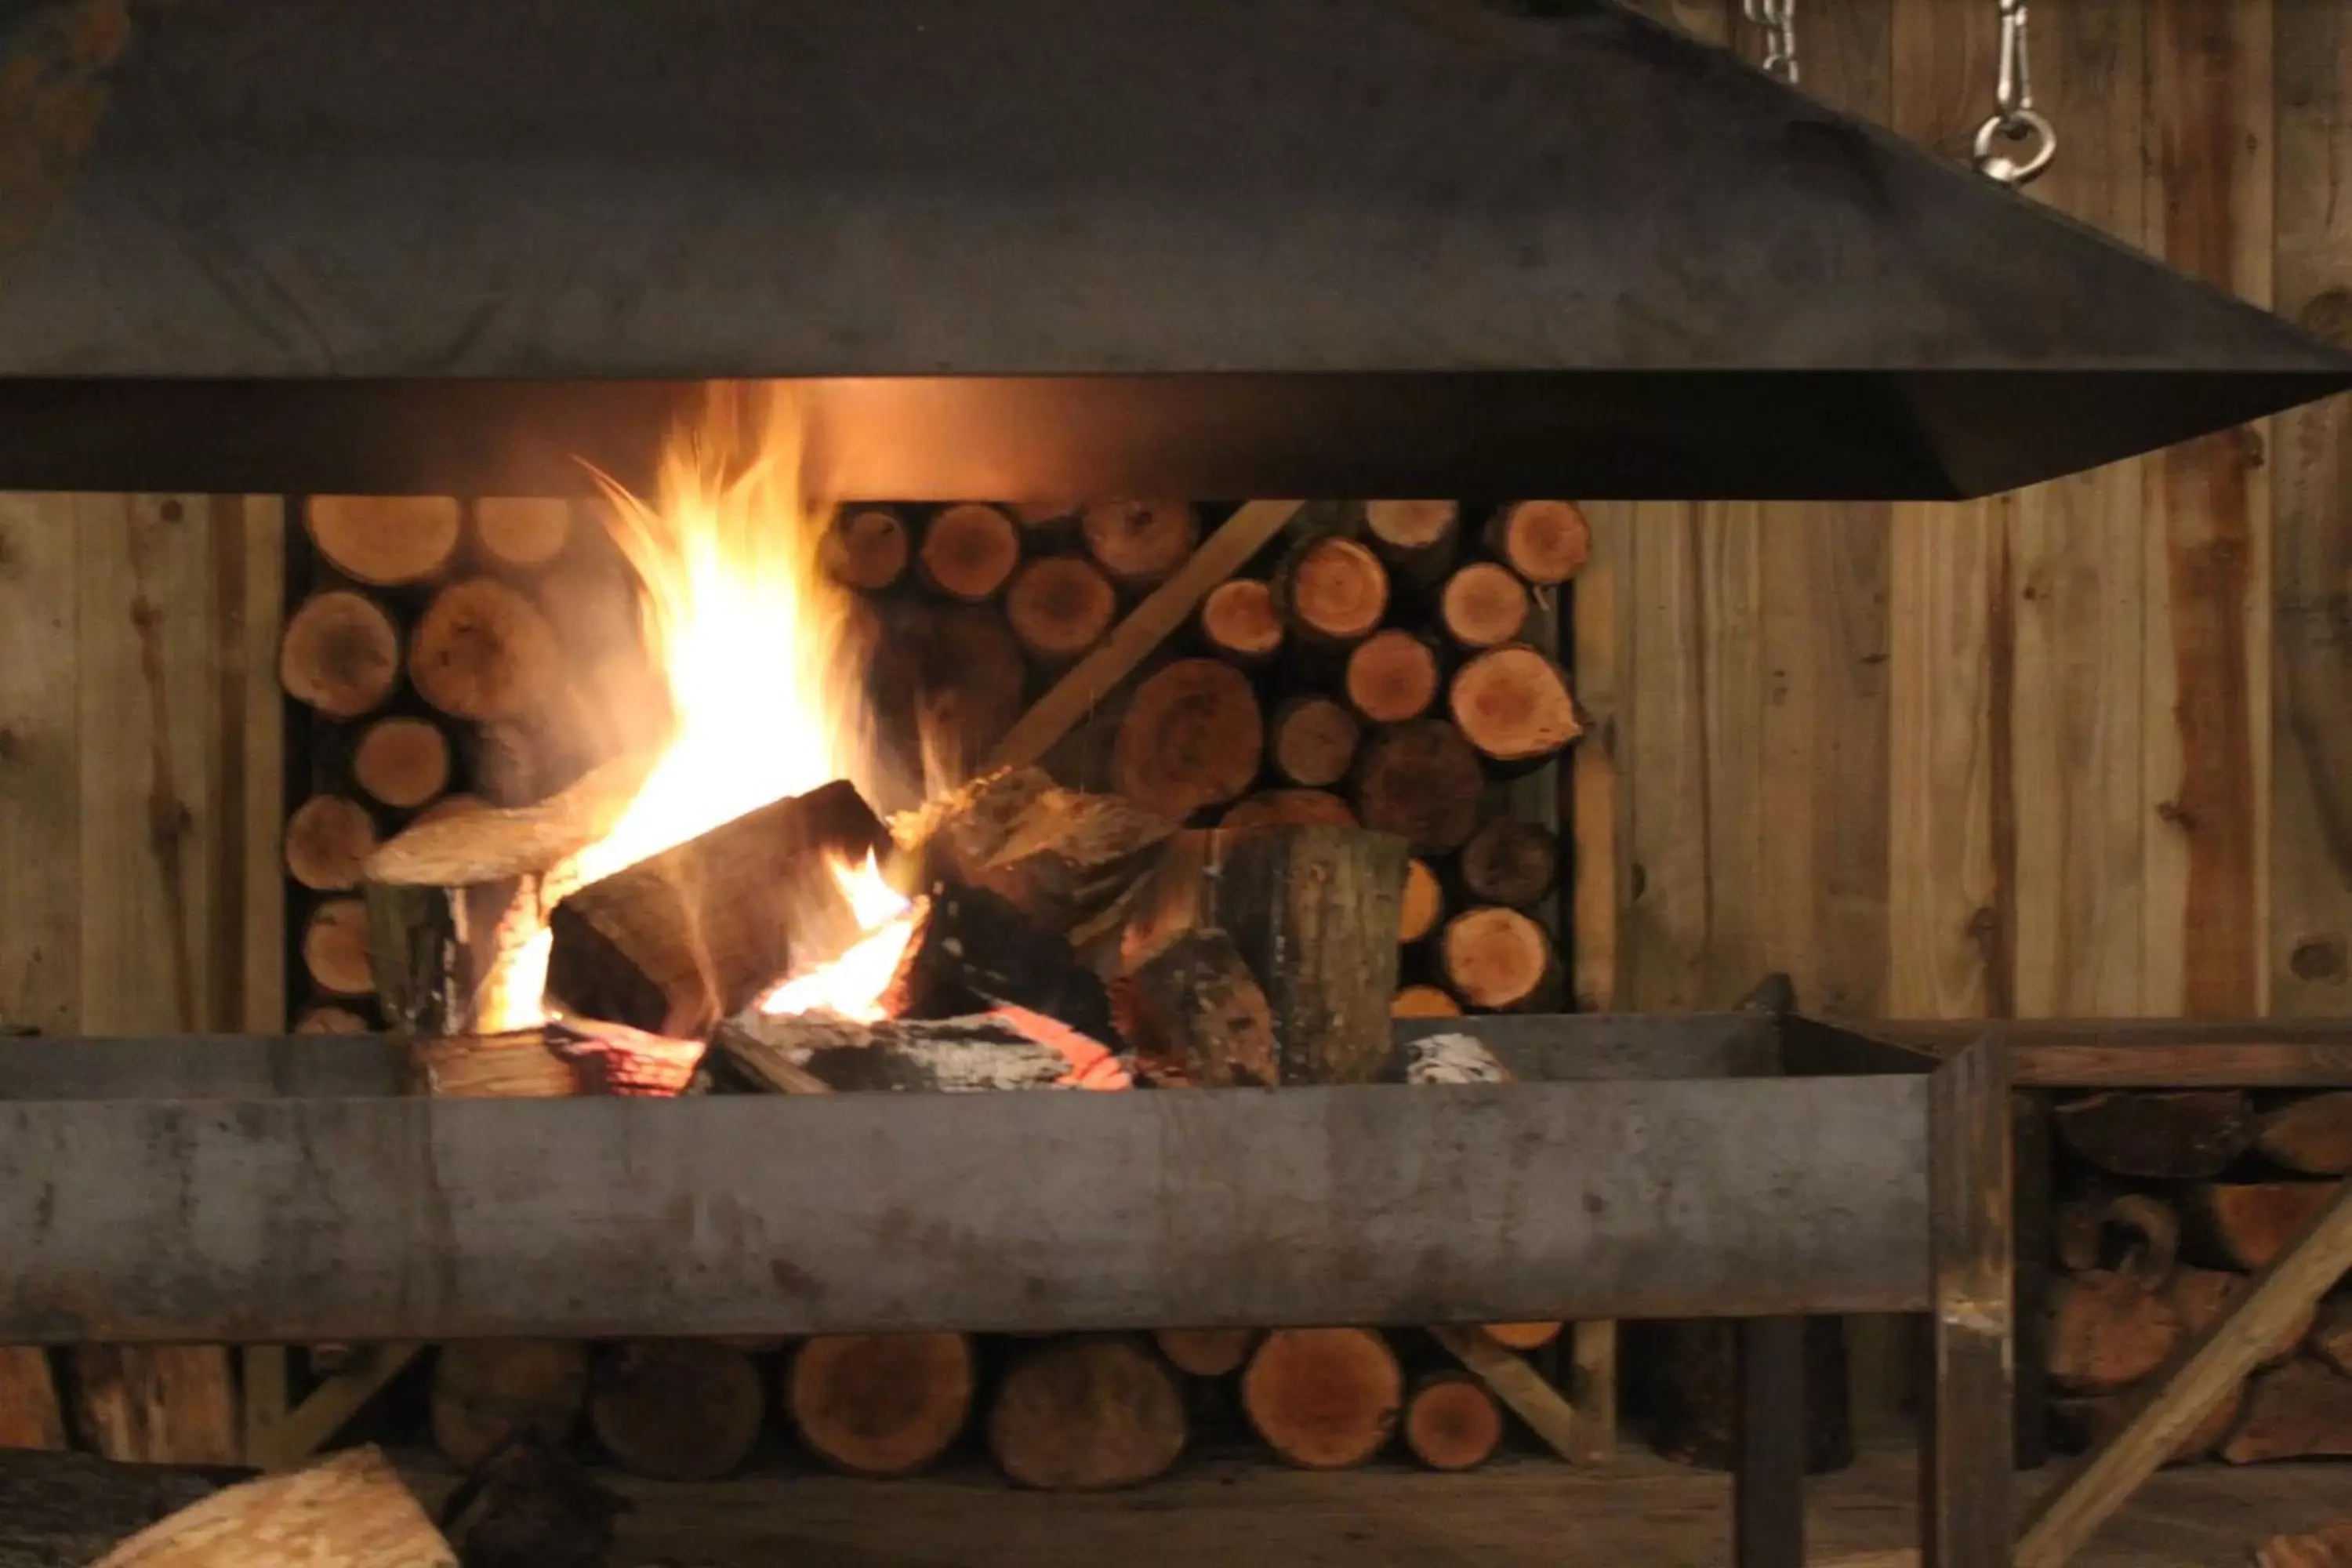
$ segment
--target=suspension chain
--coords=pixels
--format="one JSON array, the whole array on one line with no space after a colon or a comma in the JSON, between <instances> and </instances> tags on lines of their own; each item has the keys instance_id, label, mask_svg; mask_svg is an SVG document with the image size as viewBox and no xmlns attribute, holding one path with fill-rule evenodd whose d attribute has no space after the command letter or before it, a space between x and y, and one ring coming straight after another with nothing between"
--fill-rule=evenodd
<instances>
[{"instance_id":1,"label":"suspension chain","mask_svg":"<svg viewBox=\"0 0 2352 1568\"><path fill-rule=\"evenodd\" d=\"M1982 123L1974 139L1973 166L1986 177L2012 187L2026 185L2048 169L2057 152L2057 135L2051 122L2034 108L2032 85L2026 0L1998 0L2000 29L1995 113Z\"/></svg>"},{"instance_id":2,"label":"suspension chain","mask_svg":"<svg viewBox=\"0 0 2352 1568\"><path fill-rule=\"evenodd\" d=\"M1765 53L1760 68L1794 86L1799 80L1795 16L1796 0L1743 0L1743 10L1747 20L1765 31Z\"/></svg>"}]
</instances>

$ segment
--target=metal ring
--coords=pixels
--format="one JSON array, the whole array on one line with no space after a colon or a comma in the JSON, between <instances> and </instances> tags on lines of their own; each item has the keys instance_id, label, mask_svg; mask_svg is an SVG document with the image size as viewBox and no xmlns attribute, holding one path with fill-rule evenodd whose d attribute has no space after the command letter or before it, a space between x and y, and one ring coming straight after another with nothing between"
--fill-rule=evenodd
<instances>
[{"instance_id":1,"label":"metal ring","mask_svg":"<svg viewBox=\"0 0 2352 1568\"><path fill-rule=\"evenodd\" d=\"M2031 183L2052 164L2057 147L2057 135L2050 121L2036 110L2025 107L1990 117L1979 129L1974 141L1973 164L1979 173L2000 183L2020 187ZM1997 141L2004 139L2011 142L2032 142L2037 144L2022 160L1995 149Z\"/></svg>"}]
</instances>

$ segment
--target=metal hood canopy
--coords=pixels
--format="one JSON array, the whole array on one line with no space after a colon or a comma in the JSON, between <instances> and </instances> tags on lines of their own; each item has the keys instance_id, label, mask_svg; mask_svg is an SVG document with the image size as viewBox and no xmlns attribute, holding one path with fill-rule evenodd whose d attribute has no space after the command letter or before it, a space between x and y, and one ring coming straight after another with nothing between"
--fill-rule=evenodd
<instances>
[{"instance_id":1,"label":"metal hood canopy","mask_svg":"<svg viewBox=\"0 0 2352 1568\"><path fill-rule=\"evenodd\" d=\"M0 174L0 488L473 492L584 486L581 458L638 479L668 423L705 377L804 380L830 481L854 496L1573 493L1589 497L1953 498L2007 489L2210 432L2352 385L2352 356L1603 0L133 0L127 32L83 0L37 0L0 38L0 80L32 85L0 118L23 150Z\"/></svg>"}]
</instances>

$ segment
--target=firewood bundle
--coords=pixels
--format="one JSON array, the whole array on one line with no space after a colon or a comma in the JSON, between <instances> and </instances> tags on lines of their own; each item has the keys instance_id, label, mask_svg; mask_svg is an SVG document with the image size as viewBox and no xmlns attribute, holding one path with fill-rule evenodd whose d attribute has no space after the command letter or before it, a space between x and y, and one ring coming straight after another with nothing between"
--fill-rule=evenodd
<instances>
[{"instance_id":1,"label":"firewood bundle","mask_svg":"<svg viewBox=\"0 0 2352 1568\"><path fill-rule=\"evenodd\" d=\"M2055 1121L2068 1184L2080 1194L2059 1207L2053 1237L2056 1265L2046 1339L2053 1441L2075 1449L2096 1442L2121 1421L2132 1391L2230 1310L2252 1280L2327 1204L2352 1166L2352 1092L2260 1095L2234 1089L2159 1092L2108 1091L2079 1096L2057 1108ZM2231 1463L2352 1454L2352 1300L2337 1297L2264 1346L2259 1368L2181 1442L2173 1463L2210 1456Z\"/></svg>"}]
</instances>

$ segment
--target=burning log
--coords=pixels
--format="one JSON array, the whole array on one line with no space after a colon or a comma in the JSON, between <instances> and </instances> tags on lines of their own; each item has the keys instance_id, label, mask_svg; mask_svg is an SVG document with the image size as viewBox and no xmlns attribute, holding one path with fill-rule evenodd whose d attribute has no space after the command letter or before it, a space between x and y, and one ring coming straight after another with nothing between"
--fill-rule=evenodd
<instances>
[{"instance_id":1,"label":"burning log","mask_svg":"<svg viewBox=\"0 0 2352 1568\"><path fill-rule=\"evenodd\" d=\"M1489 648L1472 657L1456 671L1448 690L1448 710L1464 738L1486 760L1489 767L1507 777L1541 766L1581 733L1581 725L1566 677L1553 658L1525 643L1512 643Z\"/></svg>"},{"instance_id":2,"label":"burning log","mask_svg":"<svg viewBox=\"0 0 2352 1568\"><path fill-rule=\"evenodd\" d=\"M407 664L412 682L425 700L442 712L459 719L483 721L515 719L541 710L564 686L565 656L559 637L541 609L519 590L495 578L477 577L454 582L436 592L415 629Z\"/></svg>"},{"instance_id":3,"label":"burning log","mask_svg":"<svg viewBox=\"0 0 2352 1568\"><path fill-rule=\"evenodd\" d=\"M1501 509L1488 521L1482 537L1487 552L1529 583L1539 585L1558 584L1574 576L1588 558L1591 545L1590 525L1579 508L1566 500L1523 500Z\"/></svg>"},{"instance_id":4,"label":"burning log","mask_svg":"<svg viewBox=\"0 0 2352 1568\"><path fill-rule=\"evenodd\" d=\"M1391 1001L1391 1013L1392 1017L1458 1016L1463 1014L1459 1004L1439 986L1416 984L1402 988Z\"/></svg>"},{"instance_id":5,"label":"burning log","mask_svg":"<svg viewBox=\"0 0 2352 1568\"><path fill-rule=\"evenodd\" d=\"M1011 902L986 890L936 879L914 915L914 932L879 1005L885 1013L902 1019L948 1018L1010 1005L1050 1016L1087 1036L1107 1040L1117 1037L1108 994L1097 973L1082 964L1066 939L1024 917Z\"/></svg>"},{"instance_id":6,"label":"burning log","mask_svg":"<svg viewBox=\"0 0 2352 1568\"><path fill-rule=\"evenodd\" d=\"M1303 541L1284 561L1272 582L1275 603L1303 647L1340 647L1365 638L1380 626L1388 606L1389 583L1380 558L1360 542L1336 534Z\"/></svg>"},{"instance_id":7,"label":"burning log","mask_svg":"<svg viewBox=\"0 0 2352 1568\"><path fill-rule=\"evenodd\" d=\"M519 497L483 497L474 500L474 537L482 554L490 563L512 572L537 572L562 554L572 540L574 518L572 503L562 498Z\"/></svg>"},{"instance_id":8,"label":"burning log","mask_svg":"<svg viewBox=\"0 0 2352 1568\"><path fill-rule=\"evenodd\" d=\"M1216 927L1229 933L1272 1006L1281 1082L1370 1082L1381 1076L1392 1048L1387 1005L1396 989L1398 952L1394 940L1404 873L1404 846L1393 837L1333 826L1193 830L1177 835L1153 879L1141 892L1124 951L1138 959L1181 930Z\"/></svg>"},{"instance_id":9,"label":"burning log","mask_svg":"<svg viewBox=\"0 0 2352 1568\"><path fill-rule=\"evenodd\" d=\"M1177 931L1134 963L1119 984L1119 1029L1154 1081L1208 1086L1274 1085L1277 1079L1275 1023L1265 993L1227 932L1213 927Z\"/></svg>"},{"instance_id":10,"label":"burning log","mask_svg":"<svg viewBox=\"0 0 2352 1568\"><path fill-rule=\"evenodd\" d=\"M1367 501L1363 508L1363 536L1398 579L1425 589L1443 579L1454 558L1460 530L1459 503L1440 500Z\"/></svg>"},{"instance_id":11,"label":"burning log","mask_svg":"<svg viewBox=\"0 0 2352 1568\"><path fill-rule=\"evenodd\" d=\"M458 1559L379 1449L370 1445L339 1453L301 1470L227 1488L189 1506L131 1538L100 1559L94 1568L271 1568L292 1563L380 1563L405 1568L457 1568Z\"/></svg>"},{"instance_id":12,"label":"burning log","mask_svg":"<svg viewBox=\"0 0 2352 1568\"><path fill-rule=\"evenodd\" d=\"M1406 875L1401 903L1398 939L1401 944L1411 944L1423 940L1436 928L1444 914L1445 896L1438 878L1426 860L1415 858L1407 861Z\"/></svg>"},{"instance_id":13,"label":"burning log","mask_svg":"<svg viewBox=\"0 0 2352 1568\"><path fill-rule=\"evenodd\" d=\"M1375 724L1395 724L1420 718L1432 708L1444 681L1435 647L1416 633L1394 627L1374 632L1350 650L1345 665L1343 687L1349 704L1369 721Z\"/></svg>"},{"instance_id":14,"label":"burning log","mask_svg":"<svg viewBox=\"0 0 2352 1568\"><path fill-rule=\"evenodd\" d=\"M372 989L369 952L369 921L365 904L358 898L335 898L323 901L311 913L304 927L299 947L306 973L325 992L341 996L365 996Z\"/></svg>"},{"instance_id":15,"label":"burning log","mask_svg":"<svg viewBox=\"0 0 2352 1568\"><path fill-rule=\"evenodd\" d=\"M1351 827L1360 826L1355 814L1343 798L1326 791L1310 789L1278 789L1249 795L1228 809L1220 819L1219 826L1228 829L1291 826L1324 825Z\"/></svg>"},{"instance_id":16,"label":"burning log","mask_svg":"<svg viewBox=\"0 0 2352 1568\"><path fill-rule=\"evenodd\" d=\"M852 1475L887 1479L912 1474L934 1463L962 1431L970 1415L975 1385L974 1360L969 1338L957 1332L898 1335L867 1334L813 1337L799 1347L785 1375L784 1404L803 1445L820 1461Z\"/></svg>"},{"instance_id":17,"label":"burning log","mask_svg":"<svg viewBox=\"0 0 2352 1568\"><path fill-rule=\"evenodd\" d=\"M1537 921L1517 910L1496 906L1463 911L1447 921L1439 939L1439 966L1450 989L1469 1006L1488 1011L1508 1011L1538 1006L1556 990L1559 977L1557 953L1549 933Z\"/></svg>"},{"instance_id":18,"label":"burning log","mask_svg":"<svg viewBox=\"0 0 2352 1568\"><path fill-rule=\"evenodd\" d=\"M1486 1462L1500 1447L1504 1426L1501 1407L1483 1384L1467 1373L1447 1370L1428 1373L1416 1380L1406 1397L1401 1430L1406 1448L1423 1466L1444 1472L1467 1471Z\"/></svg>"},{"instance_id":19,"label":"burning log","mask_svg":"<svg viewBox=\"0 0 2352 1568\"><path fill-rule=\"evenodd\" d=\"M2225 1089L2175 1092L2103 1092L2059 1105L2054 1113L2055 1131L2072 1150L2095 1165L2120 1174L2143 1178L2202 1179L2218 1175L2248 1147L2255 1134L2251 1107L2243 1090Z\"/></svg>"},{"instance_id":20,"label":"burning log","mask_svg":"<svg viewBox=\"0 0 2352 1568\"><path fill-rule=\"evenodd\" d=\"M1022 540L1012 520L997 508L982 503L962 503L941 509L928 523L917 558L917 573L924 583L940 594L971 604L982 604L995 597L1006 586L1020 561Z\"/></svg>"},{"instance_id":21,"label":"burning log","mask_svg":"<svg viewBox=\"0 0 2352 1568\"><path fill-rule=\"evenodd\" d=\"M588 1381L588 1349L578 1342L520 1340L457 1342L442 1346L436 1355L431 1379L430 1424L435 1448L459 1469L471 1469L518 1430L533 1432L557 1445L567 1440L585 1407Z\"/></svg>"},{"instance_id":22,"label":"burning log","mask_svg":"<svg viewBox=\"0 0 2352 1568\"><path fill-rule=\"evenodd\" d=\"M2242 1415L2230 1437L2218 1450L2221 1458L2234 1465L2287 1458L2352 1456L2352 1380L2320 1362L2298 1359L2251 1381Z\"/></svg>"},{"instance_id":23,"label":"burning log","mask_svg":"<svg viewBox=\"0 0 2352 1568\"><path fill-rule=\"evenodd\" d=\"M1112 580L1129 591L1146 590L1167 578L1192 555L1199 542L1199 518L1191 504L1182 500L1104 502L1086 507L1079 525L1087 548Z\"/></svg>"},{"instance_id":24,"label":"burning log","mask_svg":"<svg viewBox=\"0 0 2352 1568\"><path fill-rule=\"evenodd\" d=\"M1401 725L1377 735L1365 749L1357 775L1355 796L1359 816L1367 827L1405 837L1415 855L1446 854L1460 848L1477 828L1486 781L1476 752L1454 726L1441 720L1422 720Z\"/></svg>"},{"instance_id":25,"label":"burning log","mask_svg":"<svg viewBox=\"0 0 2352 1568\"><path fill-rule=\"evenodd\" d=\"M447 739L436 725L413 717L393 717L375 721L362 732L352 754L352 771L354 783L373 799L400 811L420 806L446 790L450 778L450 752Z\"/></svg>"},{"instance_id":26,"label":"burning log","mask_svg":"<svg viewBox=\"0 0 2352 1568\"><path fill-rule=\"evenodd\" d=\"M1456 870L1470 901L1524 910L1538 904L1556 885L1560 849L1557 835L1542 825L1498 816L1483 823L1463 847Z\"/></svg>"},{"instance_id":27,"label":"burning log","mask_svg":"<svg viewBox=\"0 0 2352 1568\"><path fill-rule=\"evenodd\" d=\"M549 919L554 935L548 989L572 1010L674 1036L696 1035L742 1009L801 962L838 953L857 933L857 922L832 871L835 861L855 866L888 845L887 834L854 788L840 781L808 794L771 803L562 898ZM478 818L464 818L449 826L462 828Z\"/></svg>"},{"instance_id":28,"label":"burning log","mask_svg":"<svg viewBox=\"0 0 2352 1568\"><path fill-rule=\"evenodd\" d=\"M1438 621L1449 637L1464 648L1481 649L1519 639L1532 613L1532 599L1524 582L1511 571L1492 562L1475 562L1462 567L1448 579L1438 598Z\"/></svg>"},{"instance_id":29,"label":"burning log","mask_svg":"<svg viewBox=\"0 0 2352 1568\"><path fill-rule=\"evenodd\" d=\"M1282 647L1286 632L1268 584L1259 579L1235 578L1218 584L1203 597L1199 612L1200 637L1208 648L1227 661L1248 668L1267 664Z\"/></svg>"},{"instance_id":30,"label":"burning log","mask_svg":"<svg viewBox=\"0 0 2352 1568\"><path fill-rule=\"evenodd\" d=\"M734 1472L749 1458L762 1431L766 1397L759 1369L744 1352L710 1341L635 1341L610 1348L598 1357L587 1402L590 1427L613 1460L635 1474L668 1480L709 1480Z\"/></svg>"},{"instance_id":31,"label":"burning log","mask_svg":"<svg viewBox=\"0 0 2352 1568\"><path fill-rule=\"evenodd\" d=\"M1050 670L1072 664L1107 635L1118 613L1117 592L1098 568L1082 556L1047 556L1026 563L1013 579L1006 598L1006 618L1016 639L1035 662Z\"/></svg>"},{"instance_id":32,"label":"burning log","mask_svg":"<svg viewBox=\"0 0 2352 1568\"><path fill-rule=\"evenodd\" d=\"M1302 788L1326 788L1344 779L1353 763L1361 736L1361 726L1352 710L1329 697L1308 696L1288 699L1275 710L1267 727L1266 758L1279 776Z\"/></svg>"},{"instance_id":33,"label":"burning log","mask_svg":"<svg viewBox=\"0 0 2352 1568\"><path fill-rule=\"evenodd\" d=\"M348 577L373 586L392 586L426 581L439 575L453 559L461 535L458 501L447 497L372 496L311 496L303 506L304 529L323 560Z\"/></svg>"},{"instance_id":34,"label":"burning log","mask_svg":"<svg viewBox=\"0 0 2352 1568\"><path fill-rule=\"evenodd\" d=\"M1201 808L1231 801L1244 795L1256 776L1262 758L1263 725L1256 697L1246 679L1232 667L1213 659L1189 658L1172 661L1150 676L1135 689L1118 725L1113 748L1112 776L1118 793L1162 816L1181 822Z\"/></svg>"},{"instance_id":35,"label":"burning log","mask_svg":"<svg viewBox=\"0 0 2352 1568\"><path fill-rule=\"evenodd\" d=\"M1019 1008L1003 1008L976 1017L857 1023L831 1015L742 1015L719 1026L713 1042L730 1062L757 1086L778 1093L888 1091L962 1092L1048 1089L1118 1089L1128 1087L1127 1074L1106 1047L1050 1018Z\"/></svg>"},{"instance_id":36,"label":"burning log","mask_svg":"<svg viewBox=\"0 0 2352 1568\"><path fill-rule=\"evenodd\" d=\"M1177 1369L1193 1377L1219 1379L1239 1370L1246 1362L1258 1339L1260 1331L1246 1329L1155 1331L1154 1340L1161 1354Z\"/></svg>"},{"instance_id":37,"label":"burning log","mask_svg":"<svg viewBox=\"0 0 2352 1568\"><path fill-rule=\"evenodd\" d=\"M2315 1175L2340 1175L2352 1171L2352 1091L2338 1090L2300 1098L2263 1112L2257 1122L2252 1146L2265 1157L2288 1171Z\"/></svg>"},{"instance_id":38,"label":"burning log","mask_svg":"<svg viewBox=\"0 0 2352 1568\"><path fill-rule=\"evenodd\" d=\"M401 662L400 635L389 615L372 599L359 593L338 589L312 595L289 616L281 637L278 679L289 695L331 719L352 719L372 712L387 699L398 679Z\"/></svg>"},{"instance_id":39,"label":"burning log","mask_svg":"<svg viewBox=\"0 0 2352 1568\"><path fill-rule=\"evenodd\" d=\"M1105 1490L1137 1485L1167 1472L1181 1454L1189 1435L1184 1391L1175 1373L1136 1335L1077 1335L1052 1341L1023 1352L998 1387L986 1426L990 1450L1008 1478L1023 1486L1049 1490Z\"/></svg>"},{"instance_id":40,"label":"burning log","mask_svg":"<svg viewBox=\"0 0 2352 1568\"><path fill-rule=\"evenodd\" d=\"M1047 931L1071 931L1101 915L1130 889L1148 869L1177 825L1139 809L1122 797L1065 790L1040 770L1030 768L994 773L890 825L898 845L920 855L925 884L951 883L997 895Z\"/></svg>"},{"instance_id":41,"label":"burning log","mask_svg":"<svg viewBox=\"0 0 2352 1568\"><path fill-rule=\"evenodd\" d=\"M882 745L911 776L961 778L974 771L1022 715L1027 668L1019 644L999 616L969 607L921 605L905 607L893 616L873 660L870 689Z\"/></svg>"},{"instance_id":42,"label":"burning log","mask_svg":"<svg viewBox=\"0 0 2352 1568\"><path fill-rule=\"evenodd\" d=\"M2337 1191L2336 1184L2319 1182L2259 1184L2203 1184L2185 1188L2181 1201L2184 1240L2191 1255L2201 1261L2246 1272L2266 1266L2324 1211Z\"/></svg>"},{"instance_id":43,"label":"burning log","mask_svg":"<svg viewBox=\"0 0 2352 1568\"><path fill-rule=\"evenodd\" d=\"M877 594L897 584L908 569L911 552L908 530L899 516L891 509L868 506L845 511L836 518L821 546L821 562L834 580L854 590Z\"/></svg>"},{"instance_id":44,"label":"burning log","mask_svg":"<svg viewBox=\"0 0 2352 1568\"><path fill-rule=\"evenodd\" d=\"M1381 1335L1364 1328L1282 1329L1268 1333L1251 1359L1242 1379L1242 1405L1252 1427L1283 1459L1305 1468L1341 1468L1361 1464L1376 1454L1394 1432L1403 1398L1402 1376L1394 1354Z\"/></svg>"},{"instance_id":45,"label":"burning log","mask_svg":"<svg viewBox=\"0 0 2352 1568\"><path fill-rule=\"evenodd\" d=\"M375 828L367 810L357 802L340 796L321 795L308 798L289 816L284 834L282 850L288 872L300 886L321 891L349 891L360 887L362 865L377 845Z\"/></svg>"}]
</instances>

